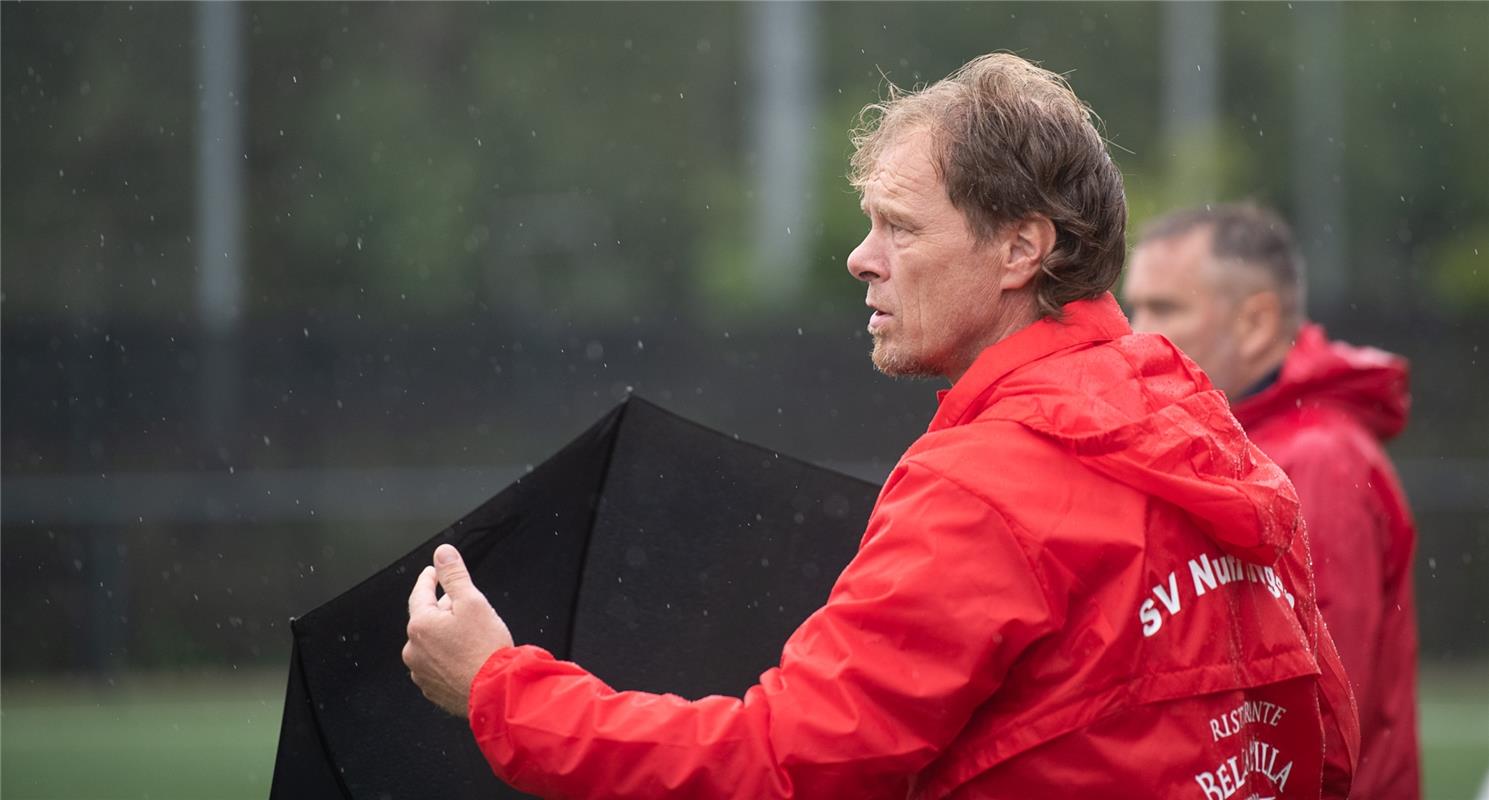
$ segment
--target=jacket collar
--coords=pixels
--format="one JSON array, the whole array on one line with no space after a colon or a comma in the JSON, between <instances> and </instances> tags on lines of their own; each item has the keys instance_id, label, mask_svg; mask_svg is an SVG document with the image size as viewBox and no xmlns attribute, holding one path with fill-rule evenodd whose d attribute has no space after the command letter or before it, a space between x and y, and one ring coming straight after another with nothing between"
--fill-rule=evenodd
<instances>
[{"instance_id":1,"label":"jacket collar","mask_svg":"<svg viewBox=\"0 0 1489 800\"><path fill-rule=\"evenodd\" d=\"M1072 302L1064 305L1063 320L1044 318L984 349L968 370L950 389L938 392L939 407L930 424L929 432L962 424L982 410L984 399L1006 375L1023 366L1065 349L1087 343L1111 340L1132 333L1127 320L1113 296L1108 292L1097 298Z\"/></svg>"}]
</instances>

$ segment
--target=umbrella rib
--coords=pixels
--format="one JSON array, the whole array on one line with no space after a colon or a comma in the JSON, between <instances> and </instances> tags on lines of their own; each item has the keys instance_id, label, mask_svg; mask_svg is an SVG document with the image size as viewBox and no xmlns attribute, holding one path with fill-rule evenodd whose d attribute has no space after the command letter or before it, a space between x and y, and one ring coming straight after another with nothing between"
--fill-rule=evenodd
<instances>
[{"instance_id":1,"label":"umbrella rib","mask_svg":"<svg viewBox=\"0 0 1489 800\"><path fill-rule=\"evenodd\" d=\"M295 660L301 676L301 680L310 714L314 722L314 732L321 749L322 756L327 762L328 768L345 798L351 800L355 797L347 784L343 769L337 768L340 763L325 732L325 726L315 702L309 681L309 672L305 667L304 654L298 646L292 648L292 656ZM271 800L273 800L273 791L274 787L271 782ZM276 754L276 769L278 759Z\"/></svg>"},{"instance_id":2,"label":"umbrella rib","mask_svg":"<svg viewBox=\"0 0 1489 800\"><path fill-rule=\"evenodd\" d=\"M589 520L584 530L586 537L580 558L569 608L570 621L565 639L565 651L562 657L566 660L573 660L574 638L578 620L577 610L591 551L591 543L604 494L609 481L615 453L618 447L626 416L635 400L627 398L615 420L615 433L601 469L601 474Z\"/></svg>"}]
</instances>

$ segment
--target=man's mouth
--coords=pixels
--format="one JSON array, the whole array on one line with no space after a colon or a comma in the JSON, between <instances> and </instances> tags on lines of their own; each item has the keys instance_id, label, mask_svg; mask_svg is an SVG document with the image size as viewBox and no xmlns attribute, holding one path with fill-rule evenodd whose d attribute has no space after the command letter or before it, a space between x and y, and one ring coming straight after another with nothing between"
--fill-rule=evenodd
<instances>
[{"instance_id":1,"label":"man's mouth","mask_svg":"<svg viewBox=\"0 0 1489 800\"><path fill-rule=\"evenodd\" d=\"M872 313L868 324L868 331L874 332L888 323L888 321L893 315L889 313L875 308Z\"/></svg>"}]
</instances>

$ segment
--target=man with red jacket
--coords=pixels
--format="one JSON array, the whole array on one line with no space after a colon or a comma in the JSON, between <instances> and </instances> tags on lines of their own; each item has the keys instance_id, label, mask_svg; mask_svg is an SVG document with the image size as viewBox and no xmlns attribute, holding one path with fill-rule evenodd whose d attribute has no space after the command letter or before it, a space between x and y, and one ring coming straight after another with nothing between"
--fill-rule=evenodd
<instances>
[{"instance_id":1,"label":"man with red jacket","mask_svg":"<svg viewBox=\"0 0 1489 800\"><path fill-rule=\"evenodd\" d=\"M859 549L824 604L790 636L780 659L743 697L684 698L613 690L583 669L513 640L450 546L442 546L411 592L405 662L427 698L468 720L476 741L498 775L520 789L547 797L936 798L1031 797L1247 799L1344 797L1359 743L1352 701L1315 603L1295 493L1283 473L1250 443L1207 378L1162 337L1133 335L1110 293L1124 258L1125 206L1121 178L1084 106L1060 77L1009 54L975 59L942 82L871 107L852 164L870 231L846 261L850 273L866 284L875 364L888 375L942 376L952 382L926 432L903 456L884 485Z\"/></svg>"},{"instance_id":2,"label":"man with red jacket","mask_svg":"<svg viewBox=\"0 0 1489 800\"><path fill-rule=\"evenodd\" d=\"M1287 472L1298 491L1317 577L1318 603L1351 679L1361 722L1361 751L1353 797L1411 800L1420 795L1416 733L1416 630L1412 578L1415 532L1402 488L1381 444L1403 430L1408 406L1406 363L1398 356L1329 341L1321 327L1304 322L1303 264L1286 224L1273 213L1253 206L1217 206L1171 213L1151 225L1135 250L1124 287L1135 329L1164 334L1189 355L1232 400L1233 412L1254 442Z\"/></svg>"}]
</instances>

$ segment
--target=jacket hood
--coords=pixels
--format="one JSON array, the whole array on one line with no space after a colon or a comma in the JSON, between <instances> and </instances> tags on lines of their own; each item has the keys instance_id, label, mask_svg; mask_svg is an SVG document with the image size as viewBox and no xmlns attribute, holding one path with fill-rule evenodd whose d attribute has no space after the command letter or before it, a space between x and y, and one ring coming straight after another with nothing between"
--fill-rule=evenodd
<instances>
[{"instance_id":1,"label":"jacket hood","mask_svg":"<svg viewBox=\"0 0 1489 800\"><path fill-rule=\"evenodd\" d=\"M1131 334L1119 309L1109 297L1101 300L1067 304L1065 321L1043 320L987 349L964 377L945 396L933 428L955 422L942 416L949 410L962 416L1014 421L1062 444L1088 467L1112 479L1176 506L1225 551L1262 566L1274 564L1287 550L1301 523L1296 492L1282 470L1247 439L1222 393L1213 389L1203 372L1162 336Z\"/></svg>"},{"instance_id":2,"label":"jacket hood","mask_svg":"<svg viewBox=\"0 0 1489 800\"><path fill-rule=\"evenodd\" d=\"M1265 389L1236 403L1234 413L1244 426L1250 427L1267 418L1289 410L1314 407L1328 407L1347 413L1384 442L1399 434L1405 426L1410 405L1408 363L1401 357L1381 350L1329 341L1321 325L1308 325L1301 329L1294 345L1285 360L1277 380Z\"/></svg>"}]
</instances>

